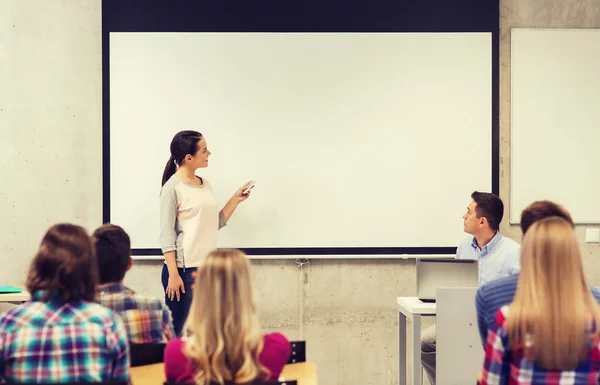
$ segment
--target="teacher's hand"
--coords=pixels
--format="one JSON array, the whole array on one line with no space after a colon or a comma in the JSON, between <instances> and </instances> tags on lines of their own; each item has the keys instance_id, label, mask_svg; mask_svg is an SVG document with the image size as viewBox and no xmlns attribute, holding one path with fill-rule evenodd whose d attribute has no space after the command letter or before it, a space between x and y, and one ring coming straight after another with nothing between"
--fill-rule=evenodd
<instances>
[{"instance_id":1,"label":"teacher's hand","mask_svg":"<svg viewBox=\"0 0 600 385\"><path fill-rule=\"evenodd\" d=\"M172 301L176 298L179 303L180 300L180 289L181 293L185 293L185 288L184 283L181 277L177 274L178 275L170 275L168 279L168 284L165 292L168 298Z\"/></svg>"},{"instance_id":2,"label":"teacher's hand","mask_svg":"<svg viewBox=\"0 0 600 385\"><path fill-rule=\"evenodd\" d=\"M252 188L245 194L244 195L244 191L249 187L250 181L239 188L234 194L231 199L238 203L241 202L245 201L250 196Z\"/></svg>"}]
</instances>

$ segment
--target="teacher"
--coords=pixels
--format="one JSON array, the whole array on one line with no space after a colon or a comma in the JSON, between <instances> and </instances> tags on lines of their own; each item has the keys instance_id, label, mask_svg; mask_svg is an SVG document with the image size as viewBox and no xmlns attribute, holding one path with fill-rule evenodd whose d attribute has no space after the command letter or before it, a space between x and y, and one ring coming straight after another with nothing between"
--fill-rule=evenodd
<instances>
[{"instance_id":1,"label":"teacher","mask_svg":"<svg viewBox=\"0 0 600 385\"><path fill-rule=\"evenodd\" d=\"M170 148L171 155L164 170L160 195L160 243L165 259L162 271L162 284L165 291L165 301L172 314L175 334L180 337L191 304L193 279L192 275L210 252L217 248L218 230L225 225L240 203L249 197L250 191L245 191L247 183L236 191L223 208L219 211L215 195L207 179L196 176L196 169L208 167L208 159L210 155L205 138L197 131L179 131L171 141Z\"/></svg>"}]
</instances>

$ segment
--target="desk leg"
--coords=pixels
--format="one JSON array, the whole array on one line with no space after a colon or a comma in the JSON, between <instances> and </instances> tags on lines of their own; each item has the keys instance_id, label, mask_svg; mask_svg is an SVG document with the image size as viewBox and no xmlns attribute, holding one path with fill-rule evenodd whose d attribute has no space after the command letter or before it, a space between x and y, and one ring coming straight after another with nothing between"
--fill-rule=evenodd
<instances>
[{"instance_id":1,"label":"desk leg","mask_svg":"<svg viewBox=\"0 0 600 385\"><path fill-rule=\"evenodd\" d=\"M407 350L406 327L406 316L399 311L398 334L398 342L399 360L399 364L398 377L399 385L407 385L407 379L408 375L406 369L406 363L407 359L406 354Z\"/></svg>"},{"instance_id":2,"label":"desk leg","mask_svg":"<svg viewBox=\"0 0 600 385\"><path fill-rule=\"evenodd\" d=\"M413 317L413 380L412 385L421 385L422 374L421 353L421 316L416 314Z\"/></svg>"}]
</instances>

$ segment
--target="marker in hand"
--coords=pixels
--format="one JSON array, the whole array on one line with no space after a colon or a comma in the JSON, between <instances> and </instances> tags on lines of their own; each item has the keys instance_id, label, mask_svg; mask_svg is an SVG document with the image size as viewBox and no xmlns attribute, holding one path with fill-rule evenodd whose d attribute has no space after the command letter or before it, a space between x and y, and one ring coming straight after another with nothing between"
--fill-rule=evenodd
<instances>
[{"instance_id":1,"label":"marker in hand","mask_svg":"<svg viewBox=\"0 0 600 385\"><path fill-rule=\"evenodd\" d=\"M255 180L251 180L248 184L246 188L243 192L244 195L248 194L252 188L253 188L255 184Z\"/></svg>"}]
</instances>

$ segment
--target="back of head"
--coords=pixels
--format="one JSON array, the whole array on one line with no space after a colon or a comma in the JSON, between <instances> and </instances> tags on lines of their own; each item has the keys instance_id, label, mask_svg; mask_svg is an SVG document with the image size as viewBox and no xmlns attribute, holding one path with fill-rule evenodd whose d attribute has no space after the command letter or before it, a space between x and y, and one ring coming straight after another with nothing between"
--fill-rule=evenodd
<instances>
[{"instance_id":1,"label":"back of head","mask_svg":"<svg viewBox=\"0 0 600 385\"><path fill-rule=\"evenodd\" d=\"M105 224L96 229L93 235L93 239L97 258L99 277L99 283L104 284L122 281L131 262L130 249L130 239L127 233L121 227L110 224Z\"/></svg>"},{"instance_id":2,"label":"back of head","mask_svg":"<svg viewBox=\"0 0 600 385\"><path fill-rule=\"evenodd\" d=\"M586 339L586 328L591 320L599 320L598 307L591 293L585 277L579 247L571 223L560 217L549 217L535 222L528 230L522 245L521 256L521 269L518 286L513 303L510 306L507 328L512 346L518 346L524 342L529 334L533 339L533 347L524 349L541 366L548 369L559 370L573 369L587 357L589 339Z\"/></svg>"},{"instance_id":3,"label":"back of head","mask_svg":"<svg viewBox=\"0 0 600 385\"><path fill-rule=\"evenodd\" d=\"M52 296L56 296L66 303L80 300L93 301L95 297L95 291L97 283L97 268L95 255L90 238L85 230L80 226L69 224L58 224L51 227L44 236L38 250L30 267L26 285L27 289L32 293L41 290L46 292L42 300L47 300Z\"/></svg>"},{"instance_id":4,"label":"back of head","mask_svg":"<svg viewBox=\"0 0 600 385\"><path fill-rule=\"evenodd\" d=\"M202 135L200 132L191 130L185 130L177 133L173 138L170 145L170 157L165 166L162 179L162 184L163 186L177 170L177 166L182 164L184 158L188 155L194 155L198 149L198 142L202 139Z\"/></svg>"},{"instance_id":5,"label":"back of head","mask_svg":"<svg viewBox=\"0 0 600 385\"><path fill-rule=\"evenodd\" d=\"M568 222L574 228L574 224L570 214L565 208L551 201L536 201L523 210L521 214L520 225L523 235L525 235L531 225L537 221L554 216L562 218Z\"/></svg>"},{"instance_id":6,"label":"back of head","mask_svg":"<svg viewBox=\"0 0 600 385\"><path fill-rule=\"evenodd\" d=\"M218 249L209 254L205 262L199 267L195 284L192 304L186 326L191 335L186 344L186 352L195 363L198 371L196 380L198 384L207 384L213 381L221 383L235 379L236 384L252 381L268 371L259 362L259 354L262 349L263 340L260 332L251 280L249 260L243 252L230 249Z\"/></svg>"},{"instance_id":7,"label":"back of head","mask_svg":"<svg viewBox=\"0 0 600 385\"><path fill-rule=\"evenodd\" d=\"M504 206L502 200L495 194L476 191L472 193L471 197L476 204L476 210L477 218L485 217L491 230L498 231L504 212Z\"/></svg>"}]
</instances>

